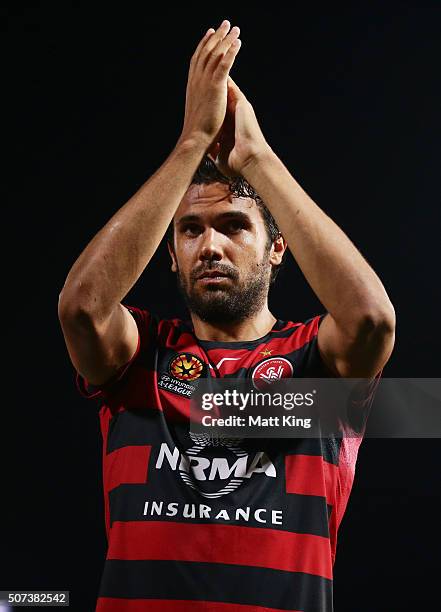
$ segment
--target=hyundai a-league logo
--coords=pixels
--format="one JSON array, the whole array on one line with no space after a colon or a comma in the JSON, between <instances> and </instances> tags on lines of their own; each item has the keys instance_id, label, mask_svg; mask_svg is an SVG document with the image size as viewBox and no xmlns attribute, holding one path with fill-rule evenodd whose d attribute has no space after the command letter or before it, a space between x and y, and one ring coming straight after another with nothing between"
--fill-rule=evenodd
<instances>
[{"instance_id":1,"label":"hyundai a-league logo","mask_svg":"<svg viewBox=\"0 0 441 612\"><path fill-rule=\"evenodd\" d=\"M204 368L203 362L196 356L190 353L181 353L174 357L170 363L169 367L169 371L171 375L179 380L186 381L193 381L200 377Z\"/></svg>"}]
</instances>

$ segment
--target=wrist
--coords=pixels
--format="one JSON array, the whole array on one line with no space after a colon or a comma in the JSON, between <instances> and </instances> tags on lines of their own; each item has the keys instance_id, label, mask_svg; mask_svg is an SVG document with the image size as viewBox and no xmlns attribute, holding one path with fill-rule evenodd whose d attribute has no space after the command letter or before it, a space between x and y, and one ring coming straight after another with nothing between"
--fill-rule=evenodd
<instances>
[{"instance_id":1,"label":"wrist","mask_svg":"<svg viewBox=\"0 0 441 612\"><path fill-rule=\"evenodd\" d=\"M195 152L204 155L207 151L211 145L211 141L208 137L203 134L199 133L186 134L182 133L178 140L176 145L176 149L181 150L185 152Z\"/></svg>"},{"instance_id":2,"label":"wrist","mask_svg":"<svg viewBox=\"0 0 441 612\"><path fill-rule=\"evenodd\" d=\"M251 182L252 177L261 172L262 167L263 167L270 163L275 159L277 159L277 157L269 145L267 145L261 149L248 157L244 163L241 169L241 174L247 181Z\"/></svg>"}]
</instances>

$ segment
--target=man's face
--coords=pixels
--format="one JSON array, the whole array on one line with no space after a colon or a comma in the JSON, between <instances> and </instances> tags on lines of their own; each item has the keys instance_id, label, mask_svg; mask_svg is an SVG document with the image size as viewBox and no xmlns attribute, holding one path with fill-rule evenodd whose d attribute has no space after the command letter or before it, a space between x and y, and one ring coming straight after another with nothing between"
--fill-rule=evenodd
<instances>
[{"instance_id":1,"label":"man's face","mask_svg":"<svg viewBox=\"0 0 441 612\"><path fill-rule=\"evenodd\" d=\"M174 218L174 250L169 247L173 271L177 272L179 285L190 310L203 320L215 323L240 321L259 311L267 299L272 266L280 263L283 252L270 244L262 216L254 200L250 198L237 198L231 194L228 186L219 182L206 185L191 185L179 206Z\"/></svg>"}]
</instances>

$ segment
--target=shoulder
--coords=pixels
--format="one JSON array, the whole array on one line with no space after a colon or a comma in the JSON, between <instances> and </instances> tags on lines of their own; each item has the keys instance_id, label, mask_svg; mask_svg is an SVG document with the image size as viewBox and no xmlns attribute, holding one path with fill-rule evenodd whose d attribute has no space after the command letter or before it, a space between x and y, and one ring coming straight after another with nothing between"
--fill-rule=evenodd
<instances>
[{"instance_id":1,"label":"shoulder","mask_svg":"<svg viewBox=\"0 0 441 612\"><path fill-rule=\"evenodd\" d=\"M303 321L288 320L286 321L279 320L277 324L273 329L271 335L272 340L280 339L280 341L285 343L285 345L291 345L292 349L300 348L311 341L317 336L319 328L323 319L326 315L326 313L322 313L311 317Z\"/></svg>"},{"instance_id":2,"label":"shoulder","mask_svg":"<svg viewBox=\"0 0 441 612\"><path fill-rule=\"evenodd\" d=\"M178 317L172 318L163 318L144 307L123 303L132 315L136 321L140 335L141 353L143 349L150 351L158 346L170 348L181 345L194 344L194 336L192 332L191 322Z\"/></svg>"},{"instance_id":3,"label":"shoulder","mask_svg":"<svg viewBox=\"0 0 441 612\"><path fill-rule=\"evenodd\" d=\"M294 376L313 377L329 377L334 375L328 368L324 362L318 349L317 342L318 330L323 320L327 313L325 312L310 317L302 321L282 321L272 335L271 342L271 348L275 349L275 353L283 353L290 358L294 365Z\"/></svg>"}]
</instances>

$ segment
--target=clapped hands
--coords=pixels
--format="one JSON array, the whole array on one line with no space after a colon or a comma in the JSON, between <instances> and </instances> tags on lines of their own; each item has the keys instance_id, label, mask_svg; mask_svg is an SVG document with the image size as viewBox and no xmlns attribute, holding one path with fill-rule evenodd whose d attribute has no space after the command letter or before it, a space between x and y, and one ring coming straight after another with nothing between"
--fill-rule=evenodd
<instances>
[{"instance_id":1,"label":"clapped hands","mask_svg":"<svg viewBox=\"0 0 441 612\"><path fill-rule=\"evenodd\" d=\"M234 176L242 173L245 168L271 150L263 135L251 104L229 74L241 46L240 30L237 26L231 27L230 22L225 19L216 31L210 28L199 43L191 59L187 85L184 124L180 141L192 142L203 147L204 151L209 154L221 172L227 176Z\"/></svg>"}]
</instances>

